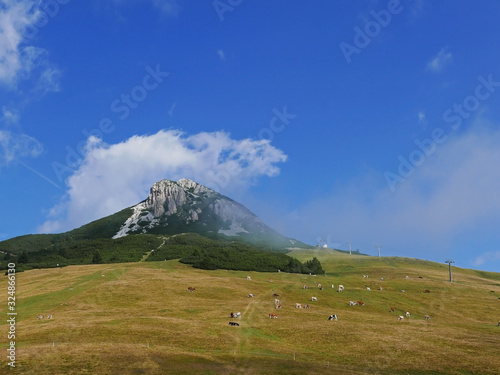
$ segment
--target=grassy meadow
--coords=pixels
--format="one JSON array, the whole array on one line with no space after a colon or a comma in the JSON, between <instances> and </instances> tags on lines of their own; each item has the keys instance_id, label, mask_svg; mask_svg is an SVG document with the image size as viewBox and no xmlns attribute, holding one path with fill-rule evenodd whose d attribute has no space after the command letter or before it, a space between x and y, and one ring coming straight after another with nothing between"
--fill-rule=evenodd
<instances>
[{"instance_id":1,"label":"grassy meadow","mask_svg":"<svg viewBox=\"0 0 500 375\"><path fill-rule=\"evenodd\" d=\"M195 269L176 261L148 262L71 266L58 269L32 270L16 274L16 369L8 368L8 359L3 355L0 373L38 374L355 374L499 374L500 370L500 274L453 268L454 283L448 282L448 266L415 259L359 256L321 249L291 251L301 262L317 256L326 272L325 276ZM0 311L7 317L7 276L1 276ZM0 324L3 337L0 343L5 352L8 347L8 322L3 318ZM280 294L282 309L275 310L273 293ZM53 319L36 320L39 314L53 314ZM348 306L349 300L365 302L365 306ZM231 311L243 313L240 319L229 319ZM295 303L309 304L311 309L295 309ZM337 314L339 321L328 321L329 314ZM408 310L412 317L397 321ZM344 293L336 292L339 284L345 285ZM268 319L268 313L277 313L278 319ZM228 326L229 321L239 322L239 327ZM196 292L187 292L188 286L196 287ZM325 289L319 290L315 283L321 283ZM247 298L248 293L254 293L256 298ZM312 295L318 298L318 302L311 302ZM431 315L430 321L423 320L425 315ZM302 289L306 283L311 289Z\"/></svg>"}]
</instances>

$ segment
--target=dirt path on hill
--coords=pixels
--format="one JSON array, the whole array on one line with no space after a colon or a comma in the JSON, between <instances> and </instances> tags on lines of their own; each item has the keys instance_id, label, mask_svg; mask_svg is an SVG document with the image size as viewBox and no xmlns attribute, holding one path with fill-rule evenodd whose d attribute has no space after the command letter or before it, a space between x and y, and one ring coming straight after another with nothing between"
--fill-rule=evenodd
<instances>
[{"instance_id":1,"label":"dirt path on hill","mask_svg":"<svg viewBox=\"0 0 500 375\"><path fill-rule=\"evenodd\" d=\"M153 251L154 250L152 250L148 252L142 257L143 258L139 261L142 262L146 261L146 259L150 256ZM163 240L162 244L157 247L156 249L158 249L164 245L166 241L167 240Z\"/></svg>"}]
</instances>

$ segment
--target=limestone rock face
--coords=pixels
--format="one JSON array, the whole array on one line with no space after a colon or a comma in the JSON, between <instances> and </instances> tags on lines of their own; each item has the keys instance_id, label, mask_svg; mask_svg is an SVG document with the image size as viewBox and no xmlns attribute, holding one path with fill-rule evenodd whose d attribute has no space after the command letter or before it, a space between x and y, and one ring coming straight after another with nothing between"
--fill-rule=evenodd
<instances>
[{"instance_id":1,"label":"limestone rock face","mask_svg":"<svg viewBox=\"0 0 500 375\"><path fill-rule=\"evenodd\" d=\"M153 185L147 198L142 202L132 208L133 212L113 238L118 238L134 233L160 233L171 234L174 226L178 230L197 232L201 234L214 233L230 236L237 236L244 233L261 234L277 234L248 209L242 205L194 181L187 179L180 179L179 181L161 180Z\"/></svg>"}]
</instances>

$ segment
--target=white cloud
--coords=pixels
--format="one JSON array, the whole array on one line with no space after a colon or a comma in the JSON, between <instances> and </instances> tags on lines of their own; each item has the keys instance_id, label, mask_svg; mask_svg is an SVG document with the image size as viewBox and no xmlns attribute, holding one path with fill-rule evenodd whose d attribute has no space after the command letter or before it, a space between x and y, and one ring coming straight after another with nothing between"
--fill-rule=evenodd
<instances>
[{"instance_id":1,"label":"white cloud","mask_svg":"<svg viewBox=\"0 0 500 375\"><path fill-rule=\"evenodd\" d=\"M145 0L150 2L154 7L161 11L161 14L176 17L179 13L181 8L180 7L177 0ZM138 3L142 5L144 2L144 0L112 0L115 4L120 5L125 4Z\"/></svg>"},{"instance_id":2,"label":"white cloud","mask_svg":"<svg viewBox=\"0 0 500 375\"><path fill-rule=\"evenodd\" d=\"M48 221L39 227L39 232L55 232L68 230L138 203L146 198L152 184L162 179L177 180L184 177L189 178L222 192L240 191L245 189L261 176L275 176L280 172L276 164L287 160L282 151L275 148L266 140L255 141L250 139L234 140L225 132L204 133L188 136L178 130L161 131L152 135L134 136L123 142L111 145L107 145L93 138L89 138L87 152L77 171L66 180L67 191L65 196L58 205L52 208Z\"/></svg>"},{"instance_id":3,"label":"white cloud","mask_svg":"<svg viewBox=\"0 0 500 375\"><path fill-rule=\"evenodd\" d=\"M34 70L44 65L46 61L46 50L28 44L30 42L26 36L29 30L34 29L36 23L42 15L46 15L38 8L42 5L40 0L4 0L0 9L0 85L12 90L16 90L19 82L28 79ZM55 68L42 68L41 73L42 77L47 74L47 70L52 71L52 78L55 78L54 74ZM53 88L55 81L52 79L50 83Z\"/></svg>"},{"instance_id":4,"label":"white cloud","mask_svg":"<svg viewBox=\"0 0 500 375\"><path fill-rule=\"evenodd\" d=\"M496 164L500 157L500 131L475 126L468 133L448 139L445 143L436 146L434 154L427 156L422 164L392 193L379 171L369 171L363 176L336 189L329 195L302 204L295 212L288 215L282 213L266 220L276 222L286 229L286 233L311 242L318 237L341 243L351 240L354 247L375 254L375 241L383 245L382 254L404 255L427 259L431 258L460 255L463 262L468 262L471 250L477 249L477 241L481 238L491 244L500 241L498 230L500 223L500 170ZM396 169L398 162L395 156Z\"/></svg>"},{"instance_id":5,"label":"white cloud","mask_svg":"<svg viewBox=\"0 0 500 375\"><path fill-rule=\"evenodd\" d=\"M448 48L446 47L440 50L438 54L427 63L427 69L435 73L440 72L443 70L446 65L452 62L453 58L452 53L448 52Z\"/></svg>"},{"instance_id":6,"label":"white cloud","mask_svg":"<svg viewBox=\"0 0 500 375\"><path fill-rule=\"evenodd\" d=\"M472 265L477 267L483 265L488 262L496 262L500 261L500 251L487 251L476 257L472 263Z\"/></svg>"},{"instance_id":7,"label":"white cloud","mask_svg":"<svg viewBox=\"0 0 500 375\"><path fill-rule=\"evenodd\" d=\"M8 124L14 124L18 123L20 117L19 112L20 111L14 108L10 108L6 106L1 107L2 113L2 117L1 115L0 120Z\"/></svg>"},{"instance_id":8,"label":"white cloud","mask_svg":"<svg viewBox=\"0 0 500 375\"><path fill-rule=\"evenodd\" d=\"M58 69L51 67L47 67L42 73L36 86L35 91L41 92L43 95L50 92L61 92L60 85L60 81L61 73Z\"/></svg>"},{"instance_id":9,"label":"white cloud","mask_svg":"<svg viewBox=\"0 0 500 375\"><path fill-rule=\"evenodd\" d=\"M0 167L8 165L17 159L29 157L34 158L40 155L43 151L43 147L41 143L34 138L24 134L15 134L6 130L0 130Z\"/></svg>"},{"instance_id":10,"label":"white cloud","mask_svg":"<svg viewBox=\"0 0 500 375\"><path fill-rule=\"evenodd\" d=\"M419 123L425 125L427 124L426 115L424 110L420 110L418 113L418 119Z\"/></svg>"},{"instance_id":11,"label":"white cloud","mask_svg":"<svg viewBox=\"0 0 500 375\"><path fill-rule=\"evenodd\" d=\"M219 49L218 51L217 49L217 53L221 61L226 61L226 59L225 52L223 50Z\"/></svg>"},{"instance_id":12,"label":"white cloud","mask_svg":"<svg viewBox=\"0 0 500 375\"><path fill-rule=\"evenodd\" d=\"M157 8L161 10L163 14L173 16L178 16L180 10L180 6L178 4L177 0L152 0L153 5Z\"/></svg>"}]
</instances>

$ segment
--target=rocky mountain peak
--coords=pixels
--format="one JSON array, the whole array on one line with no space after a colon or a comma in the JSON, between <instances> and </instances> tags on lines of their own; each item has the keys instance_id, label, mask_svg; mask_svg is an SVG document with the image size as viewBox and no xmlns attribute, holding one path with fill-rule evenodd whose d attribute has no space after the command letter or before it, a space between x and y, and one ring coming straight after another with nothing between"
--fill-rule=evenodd
<instances>
[{"instance_id":1,"label":"rocky mountain peak","mask_svg":"<svg viewBox=\"0 0 500 375\"><path fill-rule=\"evenodd\" d=\"M263 223L260 219L244 206L227 197L192 180L183 178L177 181L163 180L157 182L151 187L148 197L140 203L132 207L132 214L120 228L113 238L117 238L133 234L147 233L166 234L173 234L191 232L209 236L222 235L233 237L249 236L253 238L271 237L281 240L287 239Z\"/></svg>"}]
</instances>

